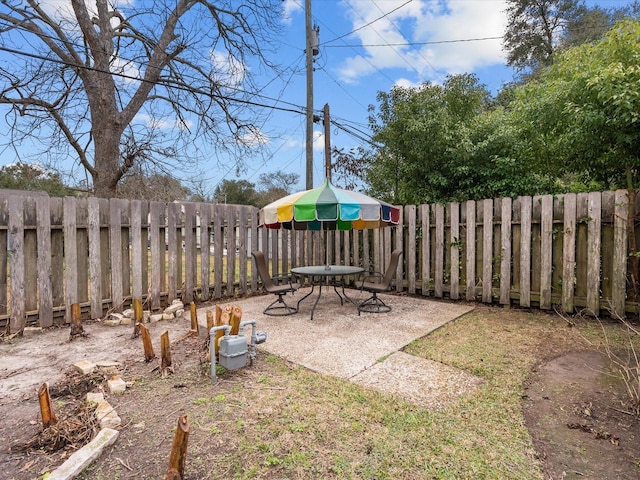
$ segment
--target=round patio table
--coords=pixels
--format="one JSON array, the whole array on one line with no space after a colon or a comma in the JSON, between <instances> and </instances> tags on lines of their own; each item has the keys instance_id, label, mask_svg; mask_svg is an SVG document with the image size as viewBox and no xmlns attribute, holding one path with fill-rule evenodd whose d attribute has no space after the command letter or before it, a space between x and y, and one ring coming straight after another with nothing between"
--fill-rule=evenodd
<instances>
[{"instance_id":1,"label":"round patio table","mask_svg":"<svg viewBox=\"0 0 640 480\"><path fill-rule=\"evenodd\" d=\"M344 277L351 275L356 275L365 271L362 267L342 265L318 265L316 266L308 266L291 268L291 272L296 275L304 277L309 277L312 288L310 292L298 301L298 309L301 302L312 294L317 284L319 290L311 312L311 320L313 320L314 312L322 293L322 287L323 283L328 282L331 277L335 280L333 283L334 290L340 299L342 306L343 302L343 297L353 304L357 306L355 302L346 295ZM337 289L338 281L342 287L342 296Z\"/></svg>"}]
</instances>

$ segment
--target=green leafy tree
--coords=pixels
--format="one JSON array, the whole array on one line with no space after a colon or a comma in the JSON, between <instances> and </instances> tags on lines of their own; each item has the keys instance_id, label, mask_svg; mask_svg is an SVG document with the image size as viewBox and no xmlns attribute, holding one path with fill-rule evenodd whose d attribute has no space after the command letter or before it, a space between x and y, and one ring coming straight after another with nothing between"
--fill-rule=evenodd
<instances>
[{"instance_id":1,"label":"green leafy tree","mask_svg":"<svg viewBox=\"0 0 640 480\"><path fill-rule=\"evenodd\" d=\"M552 64L558 38L571 19L575 17L578 6L577 0L507 0L507 27L503 39L503 48L507 55L507 64L521 71L527 69L534 71L540 68Z\"/></svg>"},{"instance_id":2,"label":"green leafy tree","mask_svg":"<svg viewBox=\"0 0 640 480\"><path fill-rule=\"evenodd\" d=\"M228 180L224 179L218 186L216 186L213 197L213 201L217 203L245 205L252 205L257 206L258 199L254 184L246 180Z\"/></svg>"},{"instance_id":3,"label":"green leafy tree","mask_svg":"<svg viewBox=\"0 0 640 480\"><path fill-rule=\"evenodd\" d=\"M492 101L488 92L473 75L450 76L441 86L428 84L416 89L395 88L389 93L379 93L380 104L375 116L371 116L371 127L374 132L374 140L383 146L369 155L365 177L371 194L398 204L457 201L537 193L549 186L514 157L515 131L509 127L503 108L492 108Z\"/></svg>"},{"instance_id":4,"label":"green leafy tree","mask_svg":"<svg viewBox=\"0 0 640 480\"><path fill-rule=\"evenodd\" d=\"M64 184L59 173L46 169L39 165L35 164L29 164L20 162L4 166L0 168L0 188L31 191L43 191L52 196L59 197L73 195L75 192Z\"/></svg>"}]
</instances>

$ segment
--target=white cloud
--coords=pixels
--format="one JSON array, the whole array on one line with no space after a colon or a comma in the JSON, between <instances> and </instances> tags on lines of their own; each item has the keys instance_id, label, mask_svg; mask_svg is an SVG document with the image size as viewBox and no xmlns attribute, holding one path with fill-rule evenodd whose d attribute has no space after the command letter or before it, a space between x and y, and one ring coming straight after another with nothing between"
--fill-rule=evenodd
<instances>
[{"instance_id":1,"label":"white cloud","mask_svg":"<svg viewBox=\"0 0 640 480\"><path fill-rule=\"evenodd\" d=\"M303 12L304 9L300 0L284 0L283 11L283 15L282 19L285 24L290 25L293 20L293 13Z\"/></svg>"},{"instance_id":2,"label":"white cloud","mask_svg":"<svg viewBox=\"0 0 640 480\"><path fill-rule=\"evenodd\" d=\"M247 67L235 58L225 53L213 51L210 54L211 61L216 71L213 80L229 87L236 87L241 86L244 81L247 71Z\"/></svg>"},{"instance_id":3,"label":"white cloud","mask_svg":"<svg viewBox=\"0 0 640 480\"><path fill-rule=\"evenodd\" d=\"M346 12L350 19L354 30L360 29L347 40L357 39L364 47L364 54L347 58L339 68L339 75L343 81L353 83L374 72L385 69L402 69L416 74L421 81L430 80L440 81L448 74L471 72L479 68L504 63L501 39L450 42L454 40L477 39L491 37L502 37L506 24L506 2L502 0L460 1L415 0L392 13L385 15L403 4L406 0L378 2L345 1Z\"/></svg>"},{"instance_id":4,"label":"white cloud","mask_svg":"<svg viewBox=\"0 0 640 480\"><path fill-rule=\"evenodd\" d=\"M157 118L145 113L138 113L135 117L134 122L142 124L151 130L169 130L176 129L185 130L193 126L193 122L189 121L185 123L176 118L172 119Z\"/></svg>"}]
</instances>

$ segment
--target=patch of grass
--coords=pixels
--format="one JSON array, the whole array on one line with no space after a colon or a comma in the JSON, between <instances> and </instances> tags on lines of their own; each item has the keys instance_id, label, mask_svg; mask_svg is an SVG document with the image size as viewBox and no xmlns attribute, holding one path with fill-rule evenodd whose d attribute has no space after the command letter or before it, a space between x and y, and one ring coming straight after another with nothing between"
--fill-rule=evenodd
<instances>
[{"instance_id":1,"label":"patch of grass","mask_svg":"<svg viewBox=\"0 0 640 480\"><path fill-rule=\"evenodd\" d=\"M455 367L483 378L483 383L471 393L437 411L423 409L396 396L387 395L335 377L321 375L262 352L252 367L228 373L215 387L205 377L178 392L154 379L154 389L143 389L146 412L160 412L187 404L192 423L186 469L188 478L224 479L283 478L319 478L364 480L433 478L440 479L500 479L543 480L543 474L522 415L523 384L534 366L565 352L595 347L603 336L598 322L580 321L570 328L566 321L554 315L481 306L408 346L406 353ZM159 458L156 464L146 466L139 479L162 478L171 441L166 439L159 450L157 439L144 450ZM144 446L146 432L136 438L134 429L124 429L119 444ZM107 455L99 460L93 473L107 477L103 472L118 470L118 463ZM168 426L154 425L156 435L166 435L176 419L162 420ZM615 341L615 324L603 326L611 330L609 341ZM197 457L205 469L189 463L190 456ZM125 454L116 447L110 455L121 458ZM171 393L189 396L169 401ZM122 407L133 409L132 401Z\"/></svg>"}]
</instances>

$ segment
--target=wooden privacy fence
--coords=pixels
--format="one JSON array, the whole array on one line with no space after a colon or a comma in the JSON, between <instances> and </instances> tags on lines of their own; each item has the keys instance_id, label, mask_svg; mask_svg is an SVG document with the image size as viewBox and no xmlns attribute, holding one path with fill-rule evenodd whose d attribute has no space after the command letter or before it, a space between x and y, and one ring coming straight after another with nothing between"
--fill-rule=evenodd
<instances>
[{"instance_id":1,"label":"wooden privacy fence","mask_svg":"<svg viewBox=\"0 0 640 480\"><path fill-rule=\"evenodd\" d=\"M252 294L259 291L257 275L252 274L251 250L265 250L273 275L286 273L294 266L325 263L360 265L367 271L383 271L393 249L400 248L404 252L394 285L395 291L424 296L549 309L556 305L567 313L582 309L594 315L609 311L619 315L639 310L628 283L627 191L510 198L402 207L401 225L377 230L334 232L308 232L264 229L258 225L258 211L255 207L199 203L169 203L90 198L50 198L45 195L0 193L0 324L15 333L31 323L46 327L70 322L70 305L80 303L84 318L100 319L109 310L117 311L130 306L135 298L143 299L149 309L157 310L178 297L186 302L215 300Z\"/></svg>"}]
</instances>

